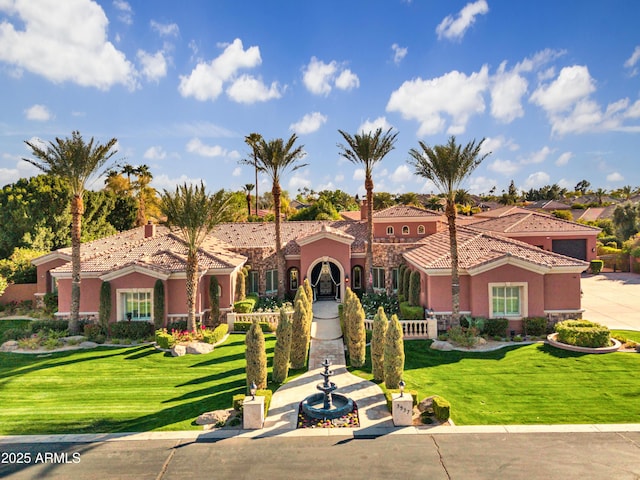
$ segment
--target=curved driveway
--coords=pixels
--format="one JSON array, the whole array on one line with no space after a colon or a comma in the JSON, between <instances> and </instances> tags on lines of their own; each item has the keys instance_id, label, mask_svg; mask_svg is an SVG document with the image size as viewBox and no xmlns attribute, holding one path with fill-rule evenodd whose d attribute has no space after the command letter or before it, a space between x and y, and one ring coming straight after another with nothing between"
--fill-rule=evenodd
<instances>
[{"instance_id":1,"label":"curved driveway","mask_svg":"<svg viewBox=\"0 0 640 480\"><path fill-rule=\"evenodd\" d=\"M600 323L614 329L640 330L640 275L631 273L603 273L598 275L583 275L581 283L583 294L582 298L583 318Z\"/></svg>"}]
</instances>

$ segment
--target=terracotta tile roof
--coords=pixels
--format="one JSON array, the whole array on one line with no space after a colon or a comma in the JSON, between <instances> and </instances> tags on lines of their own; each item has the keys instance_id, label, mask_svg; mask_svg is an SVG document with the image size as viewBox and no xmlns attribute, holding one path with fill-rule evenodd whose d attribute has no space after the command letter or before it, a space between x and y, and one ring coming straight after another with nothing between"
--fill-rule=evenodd
<instances>
[{"instance_id":1,"label":"terracotta tile roof","mask_svg":"<svg viewBox=\"0 0 640 480\"><path fill-rule=\"evenodd\" d=\"M361 212L358 210L354 211L342 211L338 213L343 217L344 220L355 221L360 221L361 219Z\"/></svg>"},{"instance_id":2,"label":"terracotta tile roof","mask_svg":"<svg viewBox=\"0 0 640 480\"><path fill-rule=\"evenodd\" d=\"M534 212L527 212L525 213L516 213L487 220L483 222L474 223L473 228L478 230L502 233L507 235L514 234L533 234L538 233L542 234L555 233L597 234L600 230L599 228L585 225Z\"/></svg>"},{"instance_id":3,"label":"terracotta tile roof","mask_svg":"<svg viewBox=\"0 0 640 480\"><path fill-rule=\"evenodd\" d=\"M572 209L571 212L575 220L581 219L587 221L594 221L599 219L603 214L606 208L602 207L590 207L586 209Z\"/></svg>"},{"instance_id":4,"label":"terracotta tile roof","mask_svg":"<svg viewBox=\"0 0 640 480\"><path fill-rule=\"evenodd\" d=\"M473 216L475 217L484 218L493 218L500 217L508 215L515 213L530 213L530 211L518 206L510 205L512 206L504 206L497 208L483 211Z\"/></svg>"},{"instance_id":5,"label":"terracotta tile roof","mask_svg":"<svg viewBox=\"0 0 640 480\"><path fill-rule=\"evenodd\" d=\"M423 217L436 218L442 216L442 213L439 213L414 206L404 205L396 205L382 210L376 211L373 214L374 221L381 218L405 218L410 217L425 218Z\"/></svg>"},{"instance_id":6,"label":"terracotta tile roof","mask_svg":"<svg viewBox=\"0 0 640 480\"><path fill-rule=\"evenodd\" d=\"M531 209L554 210L565 210L570 209L570 205L565 203L554 200L540 200L526 206L526 208Z\"/></svg>"},{"instance_id":7,"label":"terracotta tile roof","mask_svg":"<svg viewBox=\"0 0 640 480\"><path fill-rule=\"evenodd\" d=\"M587 263L576 259L540 249L526 243L489 233L476 231L471 228L460 227L458 233L459 269L470 269L509 256L517 258L532 264L544 267L588 267ZM439 232L423 240L422 246L408 252L404 253L404 257L411 262L427 269L440 269L447 270L451 268L449 237L448 232Z\"/></svg>"}]
</instances>

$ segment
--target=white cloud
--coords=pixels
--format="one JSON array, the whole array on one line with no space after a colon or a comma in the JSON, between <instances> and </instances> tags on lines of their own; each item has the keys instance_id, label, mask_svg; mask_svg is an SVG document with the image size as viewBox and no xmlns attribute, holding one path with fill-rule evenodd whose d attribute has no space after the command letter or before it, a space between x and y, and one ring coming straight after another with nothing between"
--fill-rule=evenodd
<instances>
[{"instance_id":1,"label":"white cloud","mask_svg":"<svg viewBox=\"0 0 640 480\"><path fill-rule=\"evenodd\" d=\"M217 145L213 146L206 145L198 138L193 138L187 143L186 148L187 152L192 153L202 156L207 157L216 157L225 156L227 153L227 151L221 147Z\"/></svg>"},{"instance_id":2,"label":"white cloud","mask_svg":"<svg viewBox=\"0 0 640 480\"><path fill-rule=\"evenodd\" d=\"M290 125L289 130L293 131L299 135L303 135L312 133L320 129L321 126L327 121L327 117L319 112L312 112L314 113L305 114L302 119L297 122Z\"/></svg>"},{"instance_id":3,"label":"white cloud","mask_svg":"<svg viewBox=\"0 0 640 480\"><path fill-rule=\"evenodd\" d=\"M517 172L521 168L519 164L510 160L496 159L487 166L488 169L497 173L499 173L505 176L509 176Z\"/></svg>"},{"instance_id":4,"label":"white cloud","mask_svg":"<svg viewBox=\"0 0 640 480\"><path fill-rule=\"evenodd\" d=\"M21 156L10 155L6 153L2 155L2 159L6 161L15 161L15 168L0 168L0 179L2 179L2 184L0 188L5 185L17 182L20 178L28 178L42 173L41 170L27 162L23 161ZM41 146L46 147L43 142L39 141ZM32 138L30 141L37 140Z\"/></svg>"},{"instance_id":5,"label":"white cloud","mask_svg":"<svg viewBox=\"0 0 640 480\"><path fill-rule=\"evenodd\" d=\"M495 179L482 176L471 176L469 179L468 189L471 193L475 194L488 193L492 188L496 186L498 182Z\"/></svg>"},{"instance_id":6,"label":"white cloud","mask_svg":"<svg viewBox=\"0 0 640 480\"><path fill-rule=\"evenodd\" d=\"M241 175L242 171L243 170L239 167L237 167L233 170L232 175L232 176L237 177Z\"/></svg>"},{"instance_id":7,"label":"white cloud","mask_svg":"<svg viewBox=\"0 0 640 480\"><path fill-rule=\"evenodd\" d=\"M40 0L24 2L0 2L0 10L18 18L11 24L6 18L0 26L0 60L20 69L24 69L46 78L54 83L71 82L84 86L107 90L118 83L132 89L136 87L136 70L122 52L116 49L112 43L107 41L107 32L108 20L102 8L95 2L88 0L67 0L63 2L52 0Z\"/></svg>"},{"instance_id":8,"label":"white cloud","mask_svg":"<svg viewBox=\"0 0 640 480\"><path fill-rule=\"evenodd\" d=\"M338 89L345 90L351 90L355 88L358 88L360 84L358 76L352 72L348 69L344 69L338 76L335 81L335 85Z\"/></svg>"},{"instance_id":9,"label":"white cloud","mask_svg":"<svg viewBox=\"0 0 640 480\"><path fill-rule=\"evenodd\" d=\"M358 132L362 133L375 132L379 128L386 132L390 128L392 128L391 124L387 121L386 117L382 116L377 118L372 121L368 119L358 128Z\"/></svg>"},{"instance_id":10,"label":"white cloud","mask_svg":"<svg viewBox=\"0 0 640 480\"><path fill-rule=\"evenodd\" d=\"M168 24L164 24L151 20L150 23L152 30L156 31L159 35L164 36L171 36L175 37L179 35L179 29L178 25L174 23Z\"/></svg>"},{"instance_id":11,"label":"white cloud","mask_svg":"<svg viewBox=\"0 0 640 480\"><path fill-rule=\"evenodd\" d=\"M557 166L564 166L568 164L570 160L573 156L573 152L563 152L558 158L555 162L556 167Z\"/></svg>"},{"instance_id":12,"label":"white cloud","mask_svg":"<svg viewBox=\"0 0 640 480\"><path fill-rule=\"evenodd\" d=\"M336 181L334 182L340 183L344 181L344 174L337 174L334 179Z\"/></svg>"},{"instance_id":13,"label":"white cloud","mask_svg":"<svg viewBox=\"0 0 640 480\"><path fill-rule=\"evenodd\" d=\"M624 66L630 70L630 76L636 76L639 70L635 67L640 59L640 46L636 46L631 56L625 61Z\"/></svg>"},{"instance_id":14,"label":"white cloud","mask_svg":"<svg viewBox=\"0 0 640 480\"><path fill-rule=\"evenodd\" d=\"M350 70L342 67L334 60L329 63L325 63L314 56L303 70L303 82L308 91L316 95L322 95L327 96L331 91L334 85L337 89L348 90L359 87L359 79L357 75Z\"/></svg>"},{"instance_id":15,"label":"white cloud","mask_svg":"<svg viewBox=\"0 0 640 480\"><path fill-rule=\"evenodd\" d=\"M399 111L404 119L417 120L420 124L417 136L422 136L439 133L444 130L446 123L445 114L451 117L451 123L447 129L447 133L454 135L464 133L468 120L472 115L484 112L485 108L483 93L489 86L488 68L485 64L479 72L474 72L469 76L457 71L452 71L440 77L424 80L420 78L406 81L396 90L391 95L386 108L388 112Z\"/></svg>"},{"instance_id":16,"label":"white cloud","mask_svg":"<svg viewBox=\"0 0 640 480\"><path fill-rule=\"evenodd\" d=\"M390 176L391 181L395 183L407 182L413 177L413 173L406 164L401 164L403 165L398 166L394 172Z\"/></svg>"},{"instance_id":17,"label":"white cloud","mask_svg":"<svg viewBox=\"0 0 640 480\"><path fill-rule=\"evenodd\" d=\"M178 177L172 178L165 174L154 176L154 177L151 183L151 186L160 191L167 190L171 192L175 190L178 185L189 184L193 185L198 184L202 181L206 184L205 180L198 178L192 178L188 177L184 174Z\"/></svg>"},{"instance_id":18,"label":"white cloud","mask_svg":"<svg viewBox=\"0 0 640 480\"><path fill-rule=\"evenodd\" d=\"M443 38L452 39L461 39L467 31L476 20L476 16L488 13L489 9L487 2L484 0L478 0L473 3L469 3L459 12L455 18L451 15L445 17L442 21L435 29L439 39Z\"/></svg>"},{"instance_id":19,"label":"white cloud","mask_svg":"<svg viewBox=\"0 0 640 480\"><path fill-rule=\"evenodd\" d=\"M288 183L288 188L295 191L296 190L301 189L305 187L310 188L311 186L311 181L306 177L308 170L303 173L298 171L293 174Z\"/></svg>"},{"instance_id":20,"label":"white cloud","mask_svg":"<svg viewBox=\"0 0 640 480\"><path fill-rule=\"evenodd\" d=\"M261 79L246 74L233 81L226 91L227 95L233 100L239 103L250 104L267 101L273 99L281 98L282 94L277 82L273 82L268 88Z\"/></svg>"},{"instance_id":21,"label":"white cloud","mask_svg":"<svg viewBox=\"0 0 640 480\"><path fill-rule=\"evenodd\" d=\"M406 47L400 47L397 43L393 43L391 47L393 51L393 60L396 65L399 65L403 59L404 59L408 52L408 48Z\"/></svg>"},{"instance_id":22,"label":"white cloud","mask_svg":"<svg viewBox=\"0 0 640 480\"><path fill-rule=\"evenodd\" d=\"M539 188L550 183L550 176L545 172L539 171L529 175L525 181L522 190L528 190L532 188Z\"/></svg>"},{"instance_id":23,"label":"white cloud","mask_svg":"<svg viewBox=\"0 0 640 480\"><path fill-rule=\"evenodd\" d=\"M118 19L127 25L131 25L133 22L133 11L129 3L123 0L114 0L113 3L114 7L119 11Z\"/></svg>"},{"instance_id":24,"label":"white cloud","mask_svg":"<svg viewBox=\"0 0 640 480\"><path fill-rule=\"evenodd\" d=\"M493 78L491 89L491 112L494 117L500 121L508 124L517 118L524 116L524 110L521 103L521 99L527 91L528 83L526 79L517 73L515 69L509 72L505 71L506 62L503 62L500 66L497 73Z\"/></svg>"},{"instance_id":25,"label":"white cloud","mask_svg":"<svg viewBox=\"0 0 640 480\"><path fill-rule=\"evenodd\" d=\"M353 174L353 180L362 181L366 180L365 179L365 170L362 168L356 168Z\"/></svg>"},{"instance_id":26,"label":"white cloud","mask_svg":"<svg viewBox=\"0 0 640 480\"><path fill-rule=\"evenodd\" d=\"M160 146L152 146L147 149L143 155L143 158L150 160L160 160L165 159L167 155L165 150Z\"/></svg>"},{"instance_id":27,"label":"white cloud","mask_svg":"<svg viewBox=\"0 0 640 480\"><path fill-rule=\"evenodd\" d=\"M142 50L138 50L137 55L142 67L142 73L148 81L158 82L160 78L166 77L167 72L167 62L163 52L159 51L154 54L148 53Z\"/></svg>"},{"instance_id":28,"label":"white cloud","mask_svg":"<svg viewBox=\"0 0 640 480\"><path fill-rule=\"evenodd\" d=\"M536 89L530 97L530 101L540 106L548 112L553 113L568 110L580 100L586 97L595 91L595 86L593 81L586 66L575 65L570 67L566 67L562 69L557 79L547 85L542 85Z\"/></svg>"},{"instance_id":29,"label":"white cloud","mask_svg":"<svg viewBox=\"0 0 640 480\"><path fill-rule=\"evenodd\" d=\"M253 68L261 64L260 47L252 46L245 51L241 39L235 39L232 44L227 45L221 54L209 62L200 61L188 76L180 76L179 92L184 97L193 97L199 101L214 100L222 93L224 83L232 79L239 70Z\"/></svg>"},{"instance_id":30,"label":"white cloud","mask_svg":"<svg viewBox=\"0 0 640 480\"><path fill-rule=\"evenodd\" d=\"M618 172L613 172L609 174L608 174L606 178L607 181L610 182L619 182L624 180L624 177Z\"/></svg>"},{"instance_id":31,"label":"white cloud","mask_svg":"<svg viewBox=\"0 0 640 480\"><path fill-rule=\"evenodd\" d=\"M39 121L47 121L54 117L45 105L36 104L31 107L25 110L25 115L28 120Z\"/></svg>"},{"instance_id":32,"label":"white cloud","mask_svg":"<svg viewBox=\"0 0 640 480\"><path fill-rule=\"evenodd\" d=\"M227 156L228 158L236 160L241 158L242 156L242 154L236 150L233 150L229 152L228 151Z\"/></svg>"},{"instance_id":33,"label":"white cloud","mask_svg":"<svg viewBox=\"0 0 640 480\"><path fill-rule=\"evenodd\" d=\"M626 118L640 118L640 100L638 100L632 105L628 108L625 114Z\"/></svg>"},{"instance_id":34,"label":"white cloud","mask_svg":"<svg viewBox=\"0 0 640 480\"><path fill-rule=\"evenodd\" d=\"M524 158L520 160L520 163L524 165L531 164L536 164L543 163L546 159L553 151L549 147L545 146L540 150L531 154L528 158Z\"/></svg>"}]
</instances>

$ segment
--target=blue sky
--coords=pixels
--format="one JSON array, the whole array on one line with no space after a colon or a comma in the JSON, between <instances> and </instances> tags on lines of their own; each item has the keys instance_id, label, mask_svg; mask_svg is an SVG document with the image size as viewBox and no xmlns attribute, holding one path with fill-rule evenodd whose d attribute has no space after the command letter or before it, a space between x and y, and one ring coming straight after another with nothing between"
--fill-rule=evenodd
<instances>
[{"instance_id":1,"label":"blue sky","mask_svg":"<svg viewBox=\"0 0 640 480\"><path fill-rule=\"evenodd\" d=\"M465 187L475 193L506 189L512 179L523 190L557 182L570 189L585 178L595 187L614 189L628 184L639 187L640 107L640 4L636 0L602 1L421 0L185 1L0 0L0 185L38 173L20 158L29 155L23 141L69 136L74 129L101 142L116 136L120 159L133 165L149 164L157 189L173 189L177 183L203 180L210 190L238 188L253 181L252 169L237 162L249 153L243 137L255 131L267 138L287 138L295 131L305 149L307 167L284 176L282 184L294 197L300 187L337 189L363 194L363 170L338 156L339 128L352 133L381 126L399 131L396 147L374 171L375 191L432 193L434 187L412 173L407 152L422 140L430 145L445 143L451 134L461 143L485 138L485 151L492 151ZM260 192L271 188L267 178L260 178Z\"/></svg>"}]
</instances>

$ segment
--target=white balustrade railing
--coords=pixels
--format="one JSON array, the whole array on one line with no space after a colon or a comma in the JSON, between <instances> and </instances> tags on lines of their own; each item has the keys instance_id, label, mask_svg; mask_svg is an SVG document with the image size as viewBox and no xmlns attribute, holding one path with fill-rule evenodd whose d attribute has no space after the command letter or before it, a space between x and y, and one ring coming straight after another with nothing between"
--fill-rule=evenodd
<instances>
[{"instance_id":1,"label":"white balustrade railing","mask_svg":"<svg viewBox=\"0 0 640 480\"><path fill-rule=\"evenodd\" d=\"M227 312L227 322L230 332L234 331L234 323L237 322L255 322L254 321L267 323L271 325L271 330L274 331L277 327L280 316L280 311L274 312L257 312L247 313ZM287 312L287 313L290 318L293 312Z\"/></svg>"},{"instance_id":2,"label":"white balustrade railing","mask_svg":"<svg viewBox=\"0 0 640 480\"><path fill-rule=\"evenodd\" d=\"M437 320L433 319L424 319L422 320L400 320L403 332L403 339L435 339L437 336ZM365 319L365 329L369 330L373 330L373 319Z\"/></svg>"}]
</instances>

